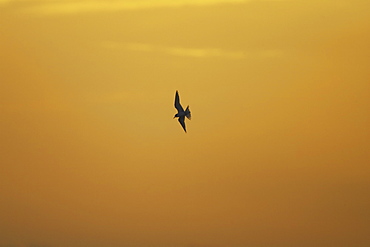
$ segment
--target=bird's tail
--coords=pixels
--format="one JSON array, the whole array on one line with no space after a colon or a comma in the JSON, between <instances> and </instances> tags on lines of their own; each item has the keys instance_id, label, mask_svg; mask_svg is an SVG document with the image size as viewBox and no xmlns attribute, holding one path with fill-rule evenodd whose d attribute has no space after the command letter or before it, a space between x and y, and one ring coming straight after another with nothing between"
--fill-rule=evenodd
<instances>
[{"instance_id":1,"label":"bird's tail","mask_svg":"<svg viewBox=\"0 0 370 247\"><path fill-rule=\"evenodd\" d=\"M191 113L189 107L188 105L185 111L186 116L185 114L185 116L190 120L191 120Z\"/></svg>"}]
</instances>

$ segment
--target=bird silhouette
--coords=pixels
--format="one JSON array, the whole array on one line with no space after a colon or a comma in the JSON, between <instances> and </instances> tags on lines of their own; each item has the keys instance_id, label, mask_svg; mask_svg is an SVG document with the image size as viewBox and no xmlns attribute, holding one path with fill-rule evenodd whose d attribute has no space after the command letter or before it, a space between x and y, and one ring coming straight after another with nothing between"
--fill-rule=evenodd
<instances>
[{"instance_id":1,"label":"bird silhouette","mask_svg":"<svg viewBox=\"0 0 370 247\"><path fill-rule=\"evenodd\" d=\"M186 129L185 121L185 117L191 120L191 113L188 105L185 111L184 110L180 103L180 98L178 92L176 90L175 99L174 105L178 112L179 113L175 114L174 118L178 117L178 120L185 132L187 132Z\"/></svg>"}]
</instances>

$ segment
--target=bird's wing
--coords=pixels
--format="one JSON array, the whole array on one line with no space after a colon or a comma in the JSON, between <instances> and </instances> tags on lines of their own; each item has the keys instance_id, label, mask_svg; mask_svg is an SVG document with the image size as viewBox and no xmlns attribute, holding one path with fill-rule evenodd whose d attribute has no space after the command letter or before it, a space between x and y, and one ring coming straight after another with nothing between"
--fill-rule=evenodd
<instances>
[{"instance_id":1,"label":"bird's wing","mask_svg":"<svg viewBox=\"0 0 370 247\"><path fill-rule=\"evenodd\" d=\"M180 99L179 96L178 91L176 91L175 98L174 107L175 105L175 108L179 111L177 112L182 112L184 111L183 108L180 103Z\"/></svg>"},{"instance_id":2,"label":"bird's wing","mask_svg":"<svg viewBox=\"0 0 370 247\"><path fill-rule=\"evenodd\" d=\"M181 125L186 133L185 117L186 116L181 116L183 117L179 117L178 120Z\"/></svg>"}]
</instances>

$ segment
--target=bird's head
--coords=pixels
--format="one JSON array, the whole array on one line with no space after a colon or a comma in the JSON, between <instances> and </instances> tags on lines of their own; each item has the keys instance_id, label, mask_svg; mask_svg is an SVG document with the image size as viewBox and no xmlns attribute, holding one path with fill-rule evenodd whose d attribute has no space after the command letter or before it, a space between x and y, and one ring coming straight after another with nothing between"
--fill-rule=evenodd
<instances>
[{"instance_id":1,"label":"bird's head","mask_svg":"<svg viewBox=\"0 0 370 247\"><path fill-rule=\"evenodd\" d=\"M176 114L175 113L174 118L178 117L178 114Z\"/></svg>"}]
</instances>

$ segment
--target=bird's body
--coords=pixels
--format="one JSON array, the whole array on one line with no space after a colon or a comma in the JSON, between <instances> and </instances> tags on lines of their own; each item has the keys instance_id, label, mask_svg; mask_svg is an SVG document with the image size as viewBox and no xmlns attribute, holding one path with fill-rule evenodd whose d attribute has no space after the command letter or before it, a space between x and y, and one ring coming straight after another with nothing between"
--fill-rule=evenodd
<instances>
[{"instance_id":1,"label":"bird's body","mask_svg":"<svg viewBox=\"0 0 370 247\"><path fill-rule=\"evenodd\" d=\"M184 110L180 103L180 99L179 96L178 91L176 91L175 98L175 100L174 105L178 112L179 113L175 114L174 118L178 117L178 120L181 125L186 133L185 117L189 119L190 121L191 117L191 113L188 105L185 111Z\"/></svg>"}]
</instances>

